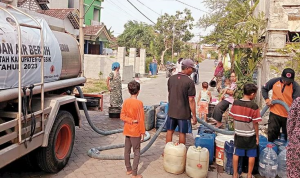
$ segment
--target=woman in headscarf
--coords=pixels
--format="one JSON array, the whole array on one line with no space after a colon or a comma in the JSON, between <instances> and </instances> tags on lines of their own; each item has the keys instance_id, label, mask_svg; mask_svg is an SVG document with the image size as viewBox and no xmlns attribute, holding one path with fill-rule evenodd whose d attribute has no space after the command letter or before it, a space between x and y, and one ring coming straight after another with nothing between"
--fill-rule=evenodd
<instances>
[{"instance_id":1,"label":"woman in headscarf","mask_svg":"<svg viewBox=\"0 0 300 178\"><path fill-rule=\"evenodd\" d=\"M223 74L224 72L223 63L220 61L217 66L214 73L214 77L215 77L217 82L216 87L218 91L219 92L220 92L222 81Z\"/></svg>"},{"instance_id":2,"label":"woman in headscarf","mask_svg":"<svg viewBox=\"0 0 300 178\"><path fill-rule=\"evenodd\" d=\"M286 160L287 168L287 177L290 178L299 178L300 176L300 97L297 97L292 104L287 121L287 133L289 142L287 148L287 156L286 154L287 162Z\"/></svg>"},{"instance_id":3,"label":"woman in headscarf","mask_svg":"<svg viewBox=\"0 0 300 178\"><path fill-rule=\"evenodd\" d=\"M121 107L122 103L123 103L122 94L122 86L120 72L119 74L120 65L118 62L114 62L112 65L112 71L109 75L107 79L107 85L108 89L110 92L110 103L111 107Z\"/></svg>"}]
</instances>

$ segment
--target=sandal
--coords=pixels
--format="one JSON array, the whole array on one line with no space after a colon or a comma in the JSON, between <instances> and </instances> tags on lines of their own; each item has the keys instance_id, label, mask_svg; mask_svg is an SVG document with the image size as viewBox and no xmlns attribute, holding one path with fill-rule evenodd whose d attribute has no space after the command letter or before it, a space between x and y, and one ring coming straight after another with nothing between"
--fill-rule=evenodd
<instances>
[{"instance_id":1,"label":"sandal","mask_svg":"<svg viewBox=\"0 0 300 178\"><path fill-rule=\"evenodd\" d=\"M126 175L131 175L132 173L132 171L128 171L127 170Z\"/></svg>"}]
</instances>

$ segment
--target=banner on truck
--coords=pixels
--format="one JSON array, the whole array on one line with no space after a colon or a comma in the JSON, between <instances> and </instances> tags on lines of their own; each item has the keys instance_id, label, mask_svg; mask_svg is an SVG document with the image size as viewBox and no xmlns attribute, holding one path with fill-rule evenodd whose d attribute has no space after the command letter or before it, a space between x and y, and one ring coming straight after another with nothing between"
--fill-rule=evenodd
<instances>
[{"instance_id":1,"label":"banner on truck","mask_svg":"<svg viewBox=\"0 0 300 178\"><path fill-rule=\"evenodd\" d=\"M17 27L15 20L7 13L1 10L0 11L0 89L18 88L18 84L19 56L18 58L19 50ZM44 19L36 19L41 24L44 41L44 78L45 82L52 82L58 80L60 76L62 67L62 58L60 48L57 40ZM21 54L26 55L37 55L41 54L42 48L41 41L40 30L26 27L21 27ZM27 86L31 84L40 83L41 81L41 57L25 57L21 59L22 63L22 86ZM30 18L11 9L9 10L16 18L19 23L22 23L37 26L37 24Z\"/></svg>"}]
</instances>

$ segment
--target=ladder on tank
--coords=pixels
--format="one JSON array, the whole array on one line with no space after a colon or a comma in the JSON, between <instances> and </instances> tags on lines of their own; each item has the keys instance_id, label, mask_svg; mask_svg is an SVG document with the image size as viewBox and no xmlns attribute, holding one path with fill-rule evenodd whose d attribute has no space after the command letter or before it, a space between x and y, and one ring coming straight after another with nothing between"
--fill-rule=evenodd
<instances>
[{"instance_id":1,"label":"ladder on tank","mask_svg":"<svg viewBox=\"0 0 300 178\"><path fill-rule=\"evenodd\" d=\"M31 84L35 87L41 87L41 110L33 114L41 114L41 131L33 134L32 138L43 133L44 131L44 122L45 124L44 109L44 38L42 28L40 23L30 15L23 12L11 5L7 5L7 7L12 9L21 14L30 18L36 25L32 25L23 23L19 23L15 16L11 12L4 8L0 7L0 9L4 11L12 17L15 22L18 35L18 60L19 58L18 65L19 66L18 73L18 109L18 113L16 119L10 121L10 126L16 126L15 132L7 139L13 139L18 137L18 144L24 143L27 148L26 141L30 139L28 135L28 127L26 124L24 128L22 128L22 120L26 123L30 116L29 114L25 113L25 116L22 112L22 108L28 106L23 106L22 101L22 96L24 96L24 91L22 95L23 87L28 88L31 86L22 86L22 58L28 57L32 57L41 58L41 82L39 83ZM27 28L38 29L40 32L40 42L41 54L29 55L23 55L21 51L22 45L22 40L21 27ZM25 88L25 95L28 96L29 94ZM22 137L23 133L25 135L23 139Z\"/></svg>"}]
</instances>

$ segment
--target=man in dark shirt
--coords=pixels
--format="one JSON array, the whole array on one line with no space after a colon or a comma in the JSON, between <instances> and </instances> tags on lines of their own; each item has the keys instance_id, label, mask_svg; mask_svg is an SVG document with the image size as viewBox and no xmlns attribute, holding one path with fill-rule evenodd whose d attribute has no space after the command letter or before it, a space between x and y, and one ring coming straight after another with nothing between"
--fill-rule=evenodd
<instances>
[{"instance_id":1,"label":"man in dark shirt","mask_svg":"<svg viewBox=\"0 0 300 178\"><path fill-rule=\"evenodd\" d=\"M186 133L188 133L188 129L189 125L188 122L192 117L192 124L197 124L196 113L196 106L195 101L196 91L194 82L188 77L195 71L195 67L194 62L190 59L185 59L182 63L182 72L179 73L170 77L168 81L169 103L168 117L166 125L167 129L166 143L172 142L172 138L174 131L177 126L179 127L179 143L185 144L186 137ZM191 114L192 111L192 116Z\"/></svg>"}]
</instances>

